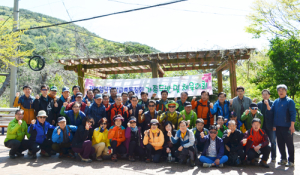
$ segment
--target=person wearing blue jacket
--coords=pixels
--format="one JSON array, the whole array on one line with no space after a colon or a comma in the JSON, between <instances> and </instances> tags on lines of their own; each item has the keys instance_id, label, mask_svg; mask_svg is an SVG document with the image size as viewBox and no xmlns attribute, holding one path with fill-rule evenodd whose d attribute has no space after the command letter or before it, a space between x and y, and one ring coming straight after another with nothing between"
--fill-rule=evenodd
<instances>
[{"instance_id":1,"label":"person wearing blue jacket","mask_svg":"<svg viewBox=\"0 0 300 175\"><path fill-rule=\"evenodd\" d=\"M221 91L218 95L218 100L215 102L214 106L211 102L210 105L211 105L210 108L211 108L210 110L211 114L215 115L216 113L216 116L222 116L226 119L225 120L226 123L229 118L230 114L229 108L230 104L231 103L227 100L226 99L226 93L222 92Z\"/></svg>"},{"instance_id":2,"label":"person wearing blue jacket","mask_svg":"<svg viewBox=\"0 0 300 175\"><path fill-rule=\"evenodd\" d=\"M194 146L195 138L193 133L192 131L188 129L188 122L184 120L181 120L179 123L179 130L176 132L175 137L173 137L171 131L168 132L168 136L169 136L172 143L175 144L179 141L178 140L180 141L180 145L178 149L178 150L175 151L175 155L179 160L181 163L185 164L187 160L187 157L189 157L190 161L190 166L195 166L195 158Z\"/></svg>"},{"instance_id":3,"label":"person wearing blue jacket","mask_svg":"<svg viewBox=\"0 0 300 175\"><path fill-rule=\"evenodd\" d=\"M77 126L71 125L66 125L66 118L64 117L59 117L58 120L58 125L54 130L52 136L52 142L53 140L52 148L55 152L59 153L59 158L61 158L65 156L72 158L76 158L75 157L73 150L71 148L71 144L73 137L73 132L74 134L77 130Z\"/></svg>"},{"instance_id":4,"label":"person wearing blue jacket","mask_svg":"<svg viewBox=\"0 0 300 175\"><path fill-rule=\"evenodd\" d=\"M225 162L227 162L228 158L225 154L224 156L224 146L223 141L221 138L217 137L217 126L213 125L209 127L209 135L206 135L206 137L202 131L200 134L200 142L204 142L204 147L203 151L199 160L203 163L203 167L210 167L214 166L219 167L223 167Z\"/></svg>"},{"instance_id":5,"label":"person wearing blue jacket","mask_svg":"<svg viewBox=\"0 0 300 175\"><path fill-rule=\"evenodd\" d=\"M103 98L101 94L96 94L94 98L94 103L92 103L92 104L88 102L85 110L85 114L90 117L94 119L95 126L94 124L93 128L99 127L98 122L99 124L99 120L105 117L106 119L106 109L104 105L102 104L102 100Z\"/></svg>"},{"instance_id":6,"label":"person wearing blue jacket","mask_svg":"<svg viewBox=\"0 0 300 175\"><path fill-rule=\"evenodd\" d=\"M80 93L80 86L76 85L72 87L73 96L71 96L71 102L75 102L76 100L76 95L79 91Z\"/></svg>"},{"instance_id":7,"label":"person wearing blue jacket","mask_svg":"<svg viewBox=\"0 0 300 175\"><path fill-rule=\"evenodd\" d=\"M283 165L290 167L294 167L294 151L293 134L295 131L294 125L296 117L296 112L295 103L291 98L287 97L287 86L283 84L281 84L277 86L277 90L279 97L279 98L275 100L271 108L269 104L266 100L267 110L267 115L269 115L273 116L273 130L276 131L277 141L278 146L280 154L281 154L281 160L278 164ZM286 157L285 144L287 146L288 154L289 154L288 163Z\"/></svg>"},{"instance_id":8,"label":"person wearing blue jacket","mask_svg":"<svg viewBox=\"0 0 300 175\"><path fill-rule=\"evenodd\" d=\"M65 111L65 109L68 104L67 102L64 102L63 107L61 109L60 113L61 115L66 117L67 119L67 124L72 125L78 126L82 124L82 119L86 117L85 113L84 113L80 110L81 104L82 103L78 102L73 103L72 108L72 110Z\"/></svg>"},{"instance_id":9,"label":"person wearing blue jacket","mask_svg":"<svg viewBox=\"0 0 300 175\"><path fill-rule=\"evenodd\" d=\"M33 156L32 157L32 158L36 158L36 152L38 152L41 148L41 153L40 153L42 156L49 157L51 156L51 151L52 141L47 138L47 134L50 128L51 129L55 129L55 126L51 125L50 123L46 121L47 115L45 111L41 110L42 111L39 111L37 116L37 120L33 120L32 119L31 124L28 129L28 133L31 134L30 138L29 138L31 145L28 154Z\"/></svg>"}]
</instances>

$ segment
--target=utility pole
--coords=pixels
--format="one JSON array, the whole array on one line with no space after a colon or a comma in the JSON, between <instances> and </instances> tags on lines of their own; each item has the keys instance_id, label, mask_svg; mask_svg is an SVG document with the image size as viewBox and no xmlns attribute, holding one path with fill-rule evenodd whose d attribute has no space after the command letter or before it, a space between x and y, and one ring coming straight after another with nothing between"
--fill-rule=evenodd
<instances>
[{"instance_id":1,"label":"utility pole","mask_svg":"<svg viewBox=\"0 0 300 175\"><path fill-rule=\"evenodd\" d=\"M15 98L17 82L17 67L11 65L10 68L10 107L13 107L14 100ZM13 31L15 31L19 29L19 0L14 0L14 6L13 10L14 24ZM17 62L18 58L13 58L13 60L11 61Z\"/></svg>"}]
</instances>

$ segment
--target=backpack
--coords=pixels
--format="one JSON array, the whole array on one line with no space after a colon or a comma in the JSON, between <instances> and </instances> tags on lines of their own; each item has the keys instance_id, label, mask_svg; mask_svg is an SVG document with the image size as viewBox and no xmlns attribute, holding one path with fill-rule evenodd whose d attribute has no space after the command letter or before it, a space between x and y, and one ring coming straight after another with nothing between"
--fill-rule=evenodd
<instances>
[{"instance_id":1,"label":"backpack","mask_svg":"<svg viewBox=\"0 0 300 175\"><path fill-rule=\"evenodd\" d=\"M227 164L231 166L236 166L241 164L241 160L240 157L239 157L237 152L230 152L228 156L228 159Z\"/></svg>"},{"instance_id":2,"label":"backpack","mask_svg":"<svg viewBox=\"0 0 300 175\"><path fill-rule=\"evenodd\" d=\"M166 117L162 122L162 126L161 124L160 128L163 132L165 128L164 127L165 122L169 120L167 120L168 118L168 114L167 116L168 111L164 112L164 113ZM177 129L178 125L178 120L180 116L180 113L177 111L175 111L177 115L177 119L175 127L175 131Z\"/></svg>"},{"instance_id":3,"label":"backpack","mask_svg":"<svg viewBox=\"0 0 300 175\"><path fill-rule=\"evenodd\" d=\"M206 106L205 105L201 105L203 104L201 103L198 101L197 100L197 105L195 109L196 109L196 113L198 117L198 106L206 107L208 107L208 113L206 119L203 118L203 120L207 120L207 125L211 125L210 122L210 102L208 101Z\"/></svg>"}]
</instances>

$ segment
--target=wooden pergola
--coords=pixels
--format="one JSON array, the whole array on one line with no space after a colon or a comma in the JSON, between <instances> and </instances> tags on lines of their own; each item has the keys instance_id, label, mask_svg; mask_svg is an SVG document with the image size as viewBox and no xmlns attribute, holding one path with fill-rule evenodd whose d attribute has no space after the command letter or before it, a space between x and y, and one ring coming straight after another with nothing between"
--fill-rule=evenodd
<instances>
[{"instance_id":1,"label":"wooden pergola","mask_svg":"<svg viewBox=\"0 0 300 175\"><path fill-rule=\"evenodd\" d=\"M229 69L230 75L230 79L231 93L233 97L236 96L236 89L237 85L236 78L236 68L235 66L238 60L246 60L250 58L250 53L256 49L252 48L243 48L241 49L217 50L186 52L162 53L142 54L118 56L114 56L98 58L83 58L65 59L59 60L59 63L64 65L64 69L77 72L78 76L78 83L81 88L81 91L84 92L84 75L89 75L106 79L108 74L118 74L141 73L152 72L152 78L163 77L165 71L171 71L209 69L216 71L218 79L218 92L223 92L222 79L222 71Z\"/></svg>"}]
</instances>

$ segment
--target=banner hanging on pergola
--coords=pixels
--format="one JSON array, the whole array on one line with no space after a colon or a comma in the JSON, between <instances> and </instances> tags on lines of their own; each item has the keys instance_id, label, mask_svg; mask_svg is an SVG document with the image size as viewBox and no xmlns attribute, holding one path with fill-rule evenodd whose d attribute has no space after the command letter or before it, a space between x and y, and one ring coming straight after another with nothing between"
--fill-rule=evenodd
<instances>
[{"instance_id":1,"label":"banner hanging on pergola","mask_svg":"<svg viewBox=\"0 0 300 175\"><path fill-rule=\"evenodd\" d=\"M212 94L212 76L211 72L206 74L197 75L174 77L153 78L145 79L85 79L85 90L92 89L96 88L100 90L100 93L109 92L112 87L117 88L117 93L120 94L124 92L134 91L136 95L140 98L140 93L144 91L149 93L149 98L154 93L156 93L158 98L161 98L160 92L166 89L169 93L168 97L179 97L181 92L188 92L189 96L193 96L200 95L203 90L205 90Z\"/></svg>"}]
</instances>

